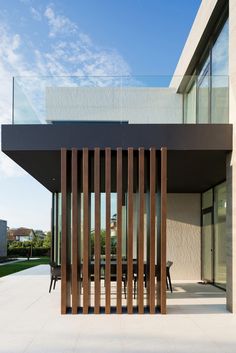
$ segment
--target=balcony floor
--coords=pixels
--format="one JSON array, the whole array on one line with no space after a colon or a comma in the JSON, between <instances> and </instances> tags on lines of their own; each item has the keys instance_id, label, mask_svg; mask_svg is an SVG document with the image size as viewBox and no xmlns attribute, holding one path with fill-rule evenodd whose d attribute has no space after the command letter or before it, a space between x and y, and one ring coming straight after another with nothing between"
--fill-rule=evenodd
<instances>
[{"instance_id":1,"label":"balcony floor","mask_svg":"<svg viewBox=\"0 0 236 353\"><path fill-rule=\"evenodd\" d=\"M49 275L49 268L45 264L0 279L0 353L32 353L53 352L62 353L121 352L157 352L166 353L177 352L182 353L186 352L199 353L203 352L226 353L235 352L236 340L235 332L236 322L236 316L227 312L225 308L225 293L219 289L206 285L186 283L174 283L174 294L168 294L168 315L84 315L69 315L61 316L59 311L60 305L60 283L55 291L48 295Z\"/></svg>"}]
</instances>

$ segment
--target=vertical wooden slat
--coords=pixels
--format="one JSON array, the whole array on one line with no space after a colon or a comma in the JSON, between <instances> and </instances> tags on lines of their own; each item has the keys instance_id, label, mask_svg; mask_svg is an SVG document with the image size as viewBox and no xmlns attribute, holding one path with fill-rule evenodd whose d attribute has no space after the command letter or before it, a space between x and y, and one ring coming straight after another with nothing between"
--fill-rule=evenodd
<instances>
[{"instance_id":1,"label":"vertical wooden slat","mask_svg":"<svg viewBox=\"0 0 236 353\"><path fill-rule=\"evenodd\" d=\"M78 154L77 149L72 148L72 153L72 314L77 314L78 306L80 305L78 302L79 295L78 276Z\"/></svg>"},{"instance_id":2,"label":"vertical wooden slat","mask_svg":"<svg viewBox=\"0 0 236 353\"><path fill-rule=\"evenodd\" d=\"M117 257L117 292L117 298L116 309L117 313L121 314L122 312L122 149L118 147L117 152L117 206Z\"/></svg>"},{"instance_id":3,"label":"vertical wooden slat","mask_svg":"<svg viewBox=\"0 0 236 353\"><path fill-rule=\"evenodd\" d=\"M94 311L95 315L100 313L100 150L99 148L95 148L94 155L94 181L95 203L95 235L94 252L95 256L94 273L94 288L95 294Z\"/></svg>"},{"instance_id":4,"label":"vertical wooden slat","mask_svg":"<svg viewBox=\"0 0 236 353\"><path fill-rule=\"evenodd\" d=\"M87 148L84 148L83 151L83 313L86 314L88 313L90 304L90 291L89 268L89 236L90 238L89 229L89 218L90 220L89 211L89 167L88 162L89 156L89 152Z\"/></svg>"},{"instance_id":5,"label":"vertical wooden slat","mask_svg":"<svg viewBox=\"0 0 236 353\"><path fill-rule=\"evenodd\" d=\"M143 314L144 312L144 290L143 286L144 276L144 149L140 147L139 152L139 203L139 207L138 240L138 310L139 314Z\"/></svg>"},{"instance_id":6,"label":"vertical wooden slat","mask_svg":"<svg viewBox=\"0 0 236 353\"><path fill-rule=\"evenodd\" d=\"M156 207L155 202L156 196L155 198L156 182L156 152L155 148L151 148L150 151L150 220L149 218L150 226L150 242L149 244L150 248L149 252L150 254L149 273L149 308L151 314L155 313L155 223Z\"/></svg>"},{"instance_id":7,"label":"vertical wooden slat","mask_svg":"<svg viewBox=\"0 0 236 353\"><path fill-rule=\"evenodd\" d=\"M50 256L50 260L52 263L55 262L55 195L57 194L53 193L52 194L52 199L51 216L51 243Z\"/></svg>"},{"instance_id":8,"label":"vertical wooden slat","mask_svg":"<svg viewBox=\"0 0 236 353\"><path fill-rule=\"evenodd\" d=\"M81 200L82 180L82 153L78 152L77 159L77 173L78 181L77 185L78 189L78 200L77 205L78 211L77 215L78 219L78 250L77 248L78 254L78 297L77 304L78 302L78 307L81 307L81 301L82 283L81 264L81 249L82 251L81 242Z\"/></svg>"},{"instance_id":9,"label":"vertical wooden slat","mask_svg":"<svg viewBox=\"0 0 236 353\"><path fill-rule=\"evenodd\" d=\"M111 299L111 295L110 278L111 274L110 263L111 263L110 256L111 251L110 230L110 222L111 216L110 205L111 183L111 149L106 147L105 152L105 181L106 203L106 231L105 254L105 260L106 258L105 267L105 313L108 314L110 313Z\"/></svg>"},{"instance_id":10,"label":"vertical wooden slat","mask_svg":"<svg viewBox=\"0 0 236 353\"><path fill-rule=\"evenodd\" d=\"M127 273L128 271L127 280L127 312L130 314L134 313L133 312L133 148L128 148L128 230L127 237L128 235L127 244Z\"/></svg>"},{"instance_id":11,"label":"vertical wooden slat","mask_svg":"<svg viewBox=\"0 0 236 353\"><path fill-rule=\"evenodd\" d=\"M61 250L61 314L66 314L67 310L67 150L63 148L61 150L61 182L62 204L62 229Z\"/></svg>"},{"instance_id":12,"label":"vertical wooden slat","mask_svg":"<svg viewBox=\"0 0 236 353\"><path fill-rule=\"evenodd\" d=\"M161 249L161 280L160 287L161 285L160 292L160 311L162 314L166 314L166 226L167 204L167 149L162 147L161 152L161 245L160 243Z\"/></svg>"},{"instance_id":13,"label":"vertical wooden slat","mask_svg":"<svg viewBox=\"0 0 236 353\"><path fill-rule=\"evenodd\" d=\"M56 193L55 204L55 237L54 241L55 247L54 255L55 257L55 261L58 265L59 263L59 253L60 249L59 248L59 233L58 229L59 223L59 219L58 215L59 211L59 205L58 207L59 201L59 197L58 193Z\"/></svg>"}]
</instances>

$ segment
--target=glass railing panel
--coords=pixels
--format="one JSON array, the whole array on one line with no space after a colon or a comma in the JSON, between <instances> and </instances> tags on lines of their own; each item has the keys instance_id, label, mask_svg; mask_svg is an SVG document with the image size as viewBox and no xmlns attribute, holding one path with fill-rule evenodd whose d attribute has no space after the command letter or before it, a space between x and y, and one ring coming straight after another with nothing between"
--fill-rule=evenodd
<instances>
[{"instance_id":1,"label":"glass railing panel","mask_svg":"<svg viewBox=\"0 0 236 353\"><path fill-rule=\"evenodd\" d=\"M68 76L60 77L54 76L36 77L15 77L13 91L13 124L50 124L76 122L81 123L87 122L112 123L128 123L132 124L141 123L153 124L164 123L168 124L197 123L228 123L228 77L213 77L207 76L207 85L202 86L200 77L194 76L175 77L169 76L152 76ZM172 82L179 83L176 85Z\"/></svg>"}]
</instances>

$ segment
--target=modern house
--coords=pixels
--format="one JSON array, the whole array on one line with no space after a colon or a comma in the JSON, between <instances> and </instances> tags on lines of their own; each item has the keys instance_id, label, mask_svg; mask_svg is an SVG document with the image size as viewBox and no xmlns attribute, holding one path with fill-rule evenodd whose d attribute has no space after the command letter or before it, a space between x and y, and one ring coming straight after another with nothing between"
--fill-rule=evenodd
<instances>
[{"instance_id":1,"label":"modern house","mask_svg":"<svg viewBox=\"0 0 236 353\"><path fill-rule=\"evenodd\" d=\"M166 306L166 260L173 261L172 279L209 283L226 291L227 307L230 312L236 312L236 194L235 133L234 128L236 109L236 0L202 0L200 7L174 73L173 77L128 77L14 78L14 88L13 124L2 126L2 150L43 185L52 193L52 260L61 266L61 313L100 312L132 312L168 313ZM111 258L111 217L116 213L116 256ZM105 256L101 256L101 229L106 231ZM94 253L91 253L90 229L94 229ZM137 285L137 298L133 293Z\"/></svg>"}]
</instances>

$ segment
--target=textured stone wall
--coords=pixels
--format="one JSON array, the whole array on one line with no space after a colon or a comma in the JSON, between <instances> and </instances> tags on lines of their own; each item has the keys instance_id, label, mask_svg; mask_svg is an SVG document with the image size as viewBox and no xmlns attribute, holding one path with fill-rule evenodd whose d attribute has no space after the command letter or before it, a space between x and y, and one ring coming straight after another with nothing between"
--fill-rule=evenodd
<instances>
[{"instance_id":1,"label":"textured stone wall","mask_svg":"<svg viewBox=\"0 0 236 353\"><path fill-rule=\"evenodd\" d=\"M176 90L170 88L136 87L124 87L120 88L110 87L48 87L46 90L46 111L47 121L104 121L115 122L125 121L133 124L138 123L182 123L183 112L182 107L182 94L176 94Z\"/></svg>"},{"instance_id":2,"label":"textured stone wall","mask_svg":"<svg viewBox=\"0 0 236 353\"><path fill-rule=\"evenodd\" d=\"M201 225L200 208L200 194L168 194L167 201L167 260L173 261L173 266L171 270L172 279L179 280L201 280L201 230L200 223Z\"/></svg>"}]
</instances>

